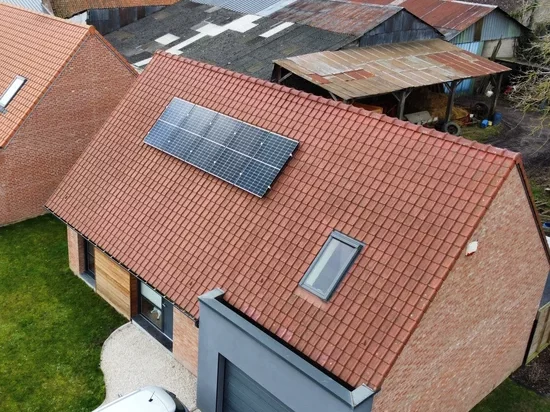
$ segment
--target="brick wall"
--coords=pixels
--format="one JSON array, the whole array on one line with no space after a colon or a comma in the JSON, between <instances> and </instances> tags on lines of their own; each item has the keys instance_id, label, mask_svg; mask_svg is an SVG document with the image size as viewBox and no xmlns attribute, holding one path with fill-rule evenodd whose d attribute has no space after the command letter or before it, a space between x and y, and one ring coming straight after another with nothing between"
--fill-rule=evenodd
<instances>
[{"instance_id":1,"label":"brick wall","mask_svg":"<svg viewBox=\"0 0 550 412\"><path fill-rule=\"evenodd\" d=\"M84 239L74 230L68 226L67 227L68 252L69 260L69 266L72 272L77 276L83 273L85 269L85 254Z\"/></svg>"},{"instance_id":2,"label":"brick wall","mask_svg":"<svg viewBox=\"0 0 550 412\"><path fill-rule=\"evenodd\" d=\"M478 251L469 257L462 254L388 376L374 399L374 412L391 411L468 411L488 394L522 363L549 267L518 173L514 169L471 239L479 241Z\"/></svg>"},{"instance_id":3,"label":"brick wall","mask_svg":"<svg viewBox=\"0 0 550 412\"><path fill-rule=\"evenodd\" d=\"M135 74L94 34L86 40L15 135L4 149L0 149L0 225L22 220L45 213L43 206L50 195L87 145L103 124L133 82Z\"/></svg>"},{"instance_id":4,"label":"brick wall","mask_svg":"<svg viewBox=\"0 0 550 412\"><path fill-rule=\"evenodd\" d=\"M173 321L173 353L175 358L182 363L184 367L196 376L198 369L198 342L199 338L198 329L194 324L194 321L188 317L176 308L174 308Z\"/></svg>"}]
</instances>

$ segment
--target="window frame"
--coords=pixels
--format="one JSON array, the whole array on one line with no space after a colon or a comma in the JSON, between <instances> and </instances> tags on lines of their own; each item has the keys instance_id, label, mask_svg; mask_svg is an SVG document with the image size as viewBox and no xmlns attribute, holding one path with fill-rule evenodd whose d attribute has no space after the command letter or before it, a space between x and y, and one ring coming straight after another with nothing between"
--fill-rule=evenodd
<instances>
[{"instance_id":1,"label":"window frame","mask_svg":"<svg viewBox=\"0 0 550 412\"><path fill-rule=\"evenodd\" d=\"M84 240L85 265L84 272L90 275L93 279L95 279L96 271L95 262L96 264L95 253L95 246L89 240L85 239ZM90 269L90 261L93 261L93 270Z\"/></svg>"},{"instance_id":2,"label":"window frame","mask_svg":"<svg viewBox=\"0 0 550 412\"><path fill-rule=\"evenodd\" d=\"M15 77L9 85L0 96L0 101L4 98L10 89L14 84L14 83L19 80L23 80L22 81L21 85L17 88L13 94L6 103L5 105L0 104L0 113L2 113L6 111L8 106L27 82L27 78L24 77L19 75L16 75Z\"/></svg>"},{"instance_id":3,"label":"window frame","mask_svg":"<svg viewBox=\"0 0 550 412\"><path fill-rule=\"evenodd\" d=\"M299 284L304 289L318 297L324 301L329 301L336 289L337 289L343 278L354 264L357 257L365 245L366 244L335 230L333 230L302 278ZM309 286L305 283L307 278L328 247L332 239L339 241L355 249L355 251L348 263L335 277L329 288L325 294L320 293L320 291Z\"/></svg>"}]
</instances>

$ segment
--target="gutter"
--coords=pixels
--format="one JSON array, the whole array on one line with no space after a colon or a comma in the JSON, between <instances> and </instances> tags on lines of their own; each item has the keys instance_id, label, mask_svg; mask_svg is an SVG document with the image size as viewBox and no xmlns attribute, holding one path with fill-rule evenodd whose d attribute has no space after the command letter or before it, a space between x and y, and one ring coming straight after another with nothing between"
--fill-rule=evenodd
<instances>
[{"instance_id":1,"label":"gutter","mask_svg":"<svg viewBox=\"0 0 550 412\"><path fill-rule=\"evenodd\" d=\"M169 301L172 305L182 313L193 321L198 328L198 318L196 318L190 313L178 305L170 298L151 284L139 276L137 274L124 264L96 243L87 237L81 232L73 226L63 219L50 209L46 206L43 207L49 211L52 215L69 227L77 233L84 239L92 244L102 252L106 255L118 265L120 266L139 281L146 284L158 293L164 298Z\"/></svg>"}]
</instances>

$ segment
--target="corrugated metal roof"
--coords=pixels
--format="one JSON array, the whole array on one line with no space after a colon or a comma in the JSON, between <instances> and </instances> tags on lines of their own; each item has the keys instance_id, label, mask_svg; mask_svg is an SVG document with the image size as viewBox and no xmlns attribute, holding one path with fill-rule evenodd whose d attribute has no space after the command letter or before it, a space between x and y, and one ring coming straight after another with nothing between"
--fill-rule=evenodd
<instances>
[{"instance_id":1,"label":"corrugated metal roof","mask_svg":"<svg viewBox=\"0 0 550 412\"><path fill-rule=\"evenodd\" d=\"M450 40L498 8L497 6L456 1L432 0L396 0L391 4L398 4L436 28L445 35L446 40ZM502 11L508 23L520 24L517 21Z\"/></svg>"},{"instance_id":2,"label":"corrugated metal roof","mask_svg":"<svg viewBox=\"0 0 550 412\"><path fill-rule=\"evenodd\" d=\"M376 46L372 47L320 52L278 60L274 63L323 88L344 100L388 93L404 89L431 85L449 81L482 76L511 70L506 67L464 50L440 39Z\"/></svg>"},{"instance_id":3,"label":"corrugated metal roof","mask_svg":"<svg viewBox=\"0 0 550 412\"><path fill-rule=\"evenodd\" d=\"M5 3L24 8L29 10L46 14L51 14L43 5L41 0L0 0L0 3Z\"/></svg>"},{"instance_id":4,"label":"corrugated metal roof","mask_svg":"<svg viewBox=\"0 0 550 412\"><path fill-rule=\"evenodd\" d=\"M519 37L524 26L496 5L471 3L464 1L432 0L341 0L353 3L369 3L381 5L389 5L403 7L444 34L447 40L453 39L460 34L461 39L455 43L471 42L481 40L492 40L501 38ZM484 19L482 31L479 38L475 39L475 24L482 19Z\"/></svg>"},{"instance_id":5,"label":"corrugated metal roof","mask_svg":"<svg viewBox=\"0 0 550 412\"><path fill-rule=\"evenodd\" d=\"M484 5L462 2L435 0L406 0L400 4L417 16L433 26L446 31L453 31L460 32L466 29L486 15L498 7L496 6Z\"/></svg>"},{"instance_id":6,"label":"corrugated metal roof","mask_svg":"<svg viewBox=\"0 0 550 412\"><path fill-rule=\"evenodd\" d=\"M123 8L153 6L165 6L173 4L179 0L50 0L54 13L57 17L68 18L87 10Z\"/></svg>"},{"instance_id":7,"label":"corrugated metal roof","mask_svg":"<svg viewBox=\"0 0 550 412\"><path fill-rule=\"evenodd\" d=\"M306 0L299 0L272 14L270 17L281 20L294 22L338 33L352 34L360 36L366 33L379 25L403 9L395 6L385 6L357 3L351 3L336 1Z\"/></svg>"},{"instance_id":8,"label":"corrugated metal roof","mask_svg":"<svg viewBox=\"0 0 550 412\"><path fill-rule=\"evenodd\" d=\"M205 4L247 14L269 15L269 10L276 10L279 4L283 6L296 0L256 0L252 1L248 0L194 0L195 3ZM265 13L261 13L266 10L268 11Z\"/></svg>"}]
</instances>

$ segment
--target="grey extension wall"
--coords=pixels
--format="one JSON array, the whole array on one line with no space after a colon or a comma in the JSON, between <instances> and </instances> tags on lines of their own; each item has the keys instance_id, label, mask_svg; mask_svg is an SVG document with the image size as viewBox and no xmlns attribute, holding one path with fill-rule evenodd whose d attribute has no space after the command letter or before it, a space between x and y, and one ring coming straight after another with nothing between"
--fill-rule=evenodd
<instances>
[{"instance_id":1,"label":"grey extension wall","mask_svg":"<svg viewBox=\"0 0 550 412\"><path fill-rule=\"evenodd\" d=\"M199 352L197 399L198 408L203 412L221 412L221 394L217 387L223 388L223 378L219 372L223 365L224 358L228 360L294 411L339 412L371 412L373 393L366 385L350 391L317 368L277 341L221 302L223 291L216 289L200 297Z\"/></svg>"}]
</instances>

